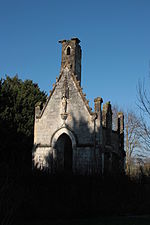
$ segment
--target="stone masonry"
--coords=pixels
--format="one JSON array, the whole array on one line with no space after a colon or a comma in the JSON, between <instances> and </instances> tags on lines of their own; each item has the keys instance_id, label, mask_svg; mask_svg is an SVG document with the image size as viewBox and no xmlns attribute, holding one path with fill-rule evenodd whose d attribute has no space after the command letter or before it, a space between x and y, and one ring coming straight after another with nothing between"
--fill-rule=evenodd
<instances>
[{"instance_id":1,"label":"stone masonry","mask_svg":"<svg viewBox=\"0 0 150 225\"><path fill-rule=\"evenodd\" d=\"M53 174L60 173L69 173L87 175L93 174L118 173L124 172L124 159L125 155L124 148L124 118L122 112L118 113L118 126L117 131L112 130L112 111L110 102L102 105L103 101L101 97L95 98L94 103L95 103L94 112L92 110L89 106L89 102L86 98L86 95L82 92L81 83L81 48L79 44L80 42L78 38L73 38L70 40L65 40L59 41L62 45L62 56L60 74L54 86L43 108L41 103L37 103L35 109L34 139L33 158L33 168L46 171Z\"/></svg>"}]
</instances>

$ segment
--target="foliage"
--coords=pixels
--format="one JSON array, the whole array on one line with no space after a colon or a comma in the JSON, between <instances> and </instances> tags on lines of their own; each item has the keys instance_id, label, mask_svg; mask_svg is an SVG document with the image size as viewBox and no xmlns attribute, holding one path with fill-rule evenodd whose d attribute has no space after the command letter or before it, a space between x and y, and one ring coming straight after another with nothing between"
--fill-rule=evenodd
<instances>
[{"instance_id":1,"label":"foliage","mask_svg":"<svg viewBox=\"0 0 150 225\"><path fill-rule=\"evenodd\" d=\"M37 84L35 84L30 80L26 80L23 82L22 80L18 79L18 76L11 78L8 76L6 76L6 79L1 79L0 82L0 119L10 124L10 126L16 129L17 133L22 133L28 137L33 135L34 110L34 108L35 104L39 101L45 101L45 93L40 91L40 90Z\"/></svg>"},{"instance_id":2,"label":"foliage","mask_svg":"<svg viewBox=\"0 0 150 225\"><path fill-rule=\"evenodd\" d=\"M27 176L31 171L31 152L33 144L34 117L34 110L35 104L39 101L45 102L46 98L46 94L40 91L39 87L30 80L23 81L16 76L12 77L6 76L6 78L0 80L0 146L0 176L1 180L0 185L0 199L1 205L0 209L1 219L0 223L7 225L12 223L13 217L17 209L21 203L23 198L24 198L23 193L25 193L24 186L26 185L21 186L20 181L21 177Z\"/></svg>"}]
</instances>

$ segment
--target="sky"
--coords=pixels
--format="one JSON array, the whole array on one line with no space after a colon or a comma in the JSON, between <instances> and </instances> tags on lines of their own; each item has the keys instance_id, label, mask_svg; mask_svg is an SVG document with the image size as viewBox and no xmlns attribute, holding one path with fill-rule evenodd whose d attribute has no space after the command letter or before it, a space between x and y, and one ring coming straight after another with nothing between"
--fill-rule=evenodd
<instances>
[{"instance_id":1,"label":"sky","mask_svg":"<svg viewBox=\"0 0 150 225\"><path fill-rule=\"evenodd\" d=\"M90 105L93 106L94 98L101 96L104 102L110 101L113 104L117 104L122 108L135 109L137 98L137 84L139 79L147 79L150 73L150 0L0 0L0 77L4 79L6 74L12 77L17 74L21 80L29 79L38 84L40 89L48 93L52 89L52 85L55 81L60 72L61 58L61 45L57 42L62 39L70 39L77 36L81 41L82 55L82 66L81 85L83 88L83 92L87 94L87 97L90 101Z\"/></svg>"}]
</instances>

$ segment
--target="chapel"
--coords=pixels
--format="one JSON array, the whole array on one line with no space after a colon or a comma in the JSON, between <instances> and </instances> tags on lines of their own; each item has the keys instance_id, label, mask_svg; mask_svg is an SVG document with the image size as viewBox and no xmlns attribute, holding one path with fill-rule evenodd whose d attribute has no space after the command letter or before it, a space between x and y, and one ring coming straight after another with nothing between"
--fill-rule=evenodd
<instances>
[{"instance_id":1,"label":"chapel","mask_svg":"<svg viewBox=\"0 0 150 225\"><path fill-rule=\"evenodd\" d=\"M33 162L33 169L46 171L51 174L69 174L90 175L97 174L101 175L108 174L119 174L124 173L124 163L125 159L124 142L124 117L122 112L119 112L116 119L117 129L113 130L112 127L112 111L110 102L103 103L102 97L98 97L94 99L94 110L89 106L89 102L86 97L81 86L81 63L82 53L79 38L73 38L72 39L58 41L62 46L61 67L59 76L54 84L46 103L37 103L35 107L34 138L34 145L32 154Z\"/></svg>"}]
</instances>

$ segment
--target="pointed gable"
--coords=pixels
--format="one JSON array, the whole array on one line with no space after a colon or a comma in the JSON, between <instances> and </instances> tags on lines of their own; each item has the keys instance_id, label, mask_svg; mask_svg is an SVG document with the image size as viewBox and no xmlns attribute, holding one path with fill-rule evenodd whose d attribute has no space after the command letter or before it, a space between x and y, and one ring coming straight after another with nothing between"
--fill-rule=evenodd
<instances>
[{"instance_id":1,"label":"pointed gable","mask_svg":"<svg viewBox=\"0 0 150 225\"><path fill-rule=\"evenodd\" d=\"M60 100L61 101L63 96L67 96L65 97L68 99L72 97L72 91L75 92L76 92L77 96L82 99L81 101L83 102L83 106L85 106L87 110L90 115L93 115L92 109L89 105L89 100L86 99L86 94L83 93L82 88L80 85L80 83L77 79L77 76L72 73L71 72L68 68L69 67L65 67L61 72L61 73L58 79L54 85L52 91L50 91L50 94L40 114L40 115L37 116L37 118L41 118L53 95L55 99L55 92L58 88L60 92L59 94ZM73 89L75 90L72 90Z\"/></svg>"}]
</instances>

